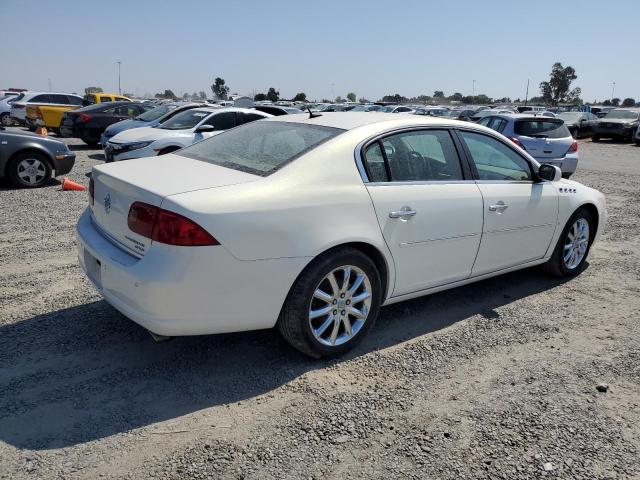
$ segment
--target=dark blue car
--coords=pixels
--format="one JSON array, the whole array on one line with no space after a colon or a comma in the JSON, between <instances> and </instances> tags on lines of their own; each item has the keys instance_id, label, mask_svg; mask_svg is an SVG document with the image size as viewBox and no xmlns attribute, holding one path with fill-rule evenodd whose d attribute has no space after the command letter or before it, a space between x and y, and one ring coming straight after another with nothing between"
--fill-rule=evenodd
<instances>
[{"instance_id":1,"label":"dark blue car","mask_svg":"<svg viewBox=\"0 0 640 480\"><path fill-rule=\"evenodd\" d=\"M177 113L184 110L204 105L200 103L195 103L175 102L161 105L131 119L121 121L111 125L105 130L100 139L100 143L103 147L110 138L123 131L135 128L150 126L155 126L160 124L167 120Z\"/></svg>"}]
</instances>

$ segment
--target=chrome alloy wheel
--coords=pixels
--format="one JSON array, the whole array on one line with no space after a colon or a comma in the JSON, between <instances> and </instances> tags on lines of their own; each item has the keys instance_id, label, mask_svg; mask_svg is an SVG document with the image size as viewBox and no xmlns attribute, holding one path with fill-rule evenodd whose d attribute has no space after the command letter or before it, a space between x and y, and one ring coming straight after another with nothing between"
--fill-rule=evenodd
<instances>
[{"instance_id":1,"label":"chrome alloy wheel","mask_svg":"<svg viewBox=\"0 0 640 480\"><path fill-rule=\"evenodd\" d=\"M357 335L365 323L370 311L372 299L372 289L370 280L364 271L356 266L346 265L333 270L326 275L315 289L310 303L308 316L311 330L316 340L325 345L330 346L342 345Z\"/></svg>"},{"instance_id":2,"label":"chrome alloy wheel","mask_svg":"<svg viewBox=\"0 0 640 480\"><path fill-rule=\"evenodd\" d=\"M584 218L579 218L574 223L569 230L564 244L563 259L565 265L567 269L572 270L579 266L584 258L588 249L590 232L588 221Z\"/></svg>"},{"instance_id":3,"label":"chrome alloy wheel","mask_svg":"<svg viewBox=\"0 0 640 480\"><path fill-rule=\"evenodd\" d=\"M18 163L17 176L25 183L31 185L37 185L46 175L46 168L42 161L36 158L27 158Z\"/></svg>"}]
</instances>

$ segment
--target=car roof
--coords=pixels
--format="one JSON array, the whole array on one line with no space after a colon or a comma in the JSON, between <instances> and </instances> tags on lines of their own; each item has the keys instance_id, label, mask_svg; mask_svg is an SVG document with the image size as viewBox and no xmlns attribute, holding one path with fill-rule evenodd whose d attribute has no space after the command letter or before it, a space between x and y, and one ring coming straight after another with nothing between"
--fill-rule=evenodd
<instances>
[{"instance_id":1,"label":"car roof","mask_svg":"<svg viewBox=\"0 0 640 480\"><path fill-rule=\"evenodd\" d=\"M368 125L378 124L382 129L395 123L401 123L405 122L409 125L466 125L475 125L468 122L462 122L451 119L432 117L422 117L407 113L398 113L398 114L374 112L356 112L349 111L345 112L332 112L322 113L318 116L310 118L308 113L297 114L275 117L266 120L271 121L291 122L337 128L345 130L349 130Z\"/></svg>"}]
</instances>

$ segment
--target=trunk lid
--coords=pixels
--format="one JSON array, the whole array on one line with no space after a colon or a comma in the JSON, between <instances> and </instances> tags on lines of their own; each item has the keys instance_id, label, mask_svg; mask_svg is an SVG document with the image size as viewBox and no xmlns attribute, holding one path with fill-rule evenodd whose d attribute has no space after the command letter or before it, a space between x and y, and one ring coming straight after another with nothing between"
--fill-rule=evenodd
<instances>
[{"instance_id":1,"label":"trunk lid","mask_svg":"<svg viewBox=\"0 0 640 480\"><path fill-rule=\"evenodd\" d=\"M93 168L92 175L94 183L94 204L91 208L93 221L104 235L138 257L144 256L151 244L151 240L133 232L128 227L128 214L131 204L137 201L160 207L163 199L168 196L191 191L257 181L262 177L171 154L158 157L151 157L100 165Z\"/></svg>"},{"instance_id":2,"label":"trunk lid","mask_svg":"<svg viewBox=\"0 0 640 480\"><path fill-rule=\"evenodd\" d=\"M574 140L564 122L560 119L545 117L537 117L529 119L517 120L514 127L514 133L530 155L537 159L543 159L560 158L564 157L571 146Z\"/></svg>"}]
</instances>

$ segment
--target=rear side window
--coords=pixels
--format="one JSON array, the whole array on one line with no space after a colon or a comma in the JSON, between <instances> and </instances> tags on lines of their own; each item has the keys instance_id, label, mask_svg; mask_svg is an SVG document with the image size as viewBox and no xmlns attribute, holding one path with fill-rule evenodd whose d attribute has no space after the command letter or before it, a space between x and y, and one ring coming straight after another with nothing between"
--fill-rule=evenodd
<instances>
[{"instance_id":1,"label":"rear side window","mask_svg":"<svg viewBox=\"0 0 640 480\"><path fill-rule=\"evenodd\" d=\"M537 138L564 138L572 136L569 131L562 121L545 118L538 118L540 119L520 120L516 121L514 127L515 134L525 136Z\"/></svg>"},{"instance_id":2,"label":"rear side window","mask_svg":"<svg viewBox=\"0 0 640 480\"><path fill-rule=\"evenodd\" d=\"M215 130L227 130L236 127L236 116L235 112L224 112L213 115L203 124L214 126Z\"/></svg>"},{"instance_id":3,"label":"rear side window","mask_svg":"<svg viewBox=\"0 0 640 480\"><path fill-rule=\"evenodd\" d=\"M308 151L343 132L341 129L313 125L283 122L252 122L239 127L217 135L188 147L180 150L179 155L236 170L262 176L268 176Z\"/></svg>"},{"instance_id":4,"label":"rear side window","mask_svg":"<svg viewBox=\"0 0 640 480\"><path fill-rule=\"evenodd\" d=\"M56 94L50 94L51 100L52 103L64 105L69 105L68 95Z\"/></svg>"},{"instance_id":5,"label":"rear side window","mask_svg":"<svg viewBox=\"0 0 640 480\"><path fill-rule=\"evenodd\" d=\"M69 105L83 105L83 99L79 97L76 97L71 95L67 95L67 100Z\"/></svg>"},{"instance_id":6,"label":"rear side window","mask_svg":"<svg viewBox=\"0 0 640 480\"><path fill-rule=\"evenodd\" d=\"M389 181L386 169L384 157L379 142L376 142L367 147L364 155L365 167L370 182L385 182Z\"/></svg>"},{"instance_id":7,"label":"rear side window","mask_svg":"<svg viewBox=\"0 0 640 480\"><path fill-rule=\"evenodd\" d=\"M492 129L501 133L505 128L508 122L504 119L496 117L492 117L490 123L489 121L488 127Z\"/></svg>"},{"instance_id":8,"label":"rear side window","mask_svg":"<svg viewBox=\"0 0 640 480\"><path fill-rule=\"evenodd\" d=\"M251 122L254 121L263 119L264 117L260 115L252 113L246 113L238 112L236 115L237 119L237 123L238 125Z\"/></svg>"},{"instance_id":9,"label":"rear side window","mask_svg":"<svg viewBox=\"0 0 640 480\"><path fill-rule=\"evenodd\" d=\"M41 95L37 95L30 100L28 100L28 102L39 103L52 103L52 101L49 94L41 94Z\"/></svg>"}]
</instances>

